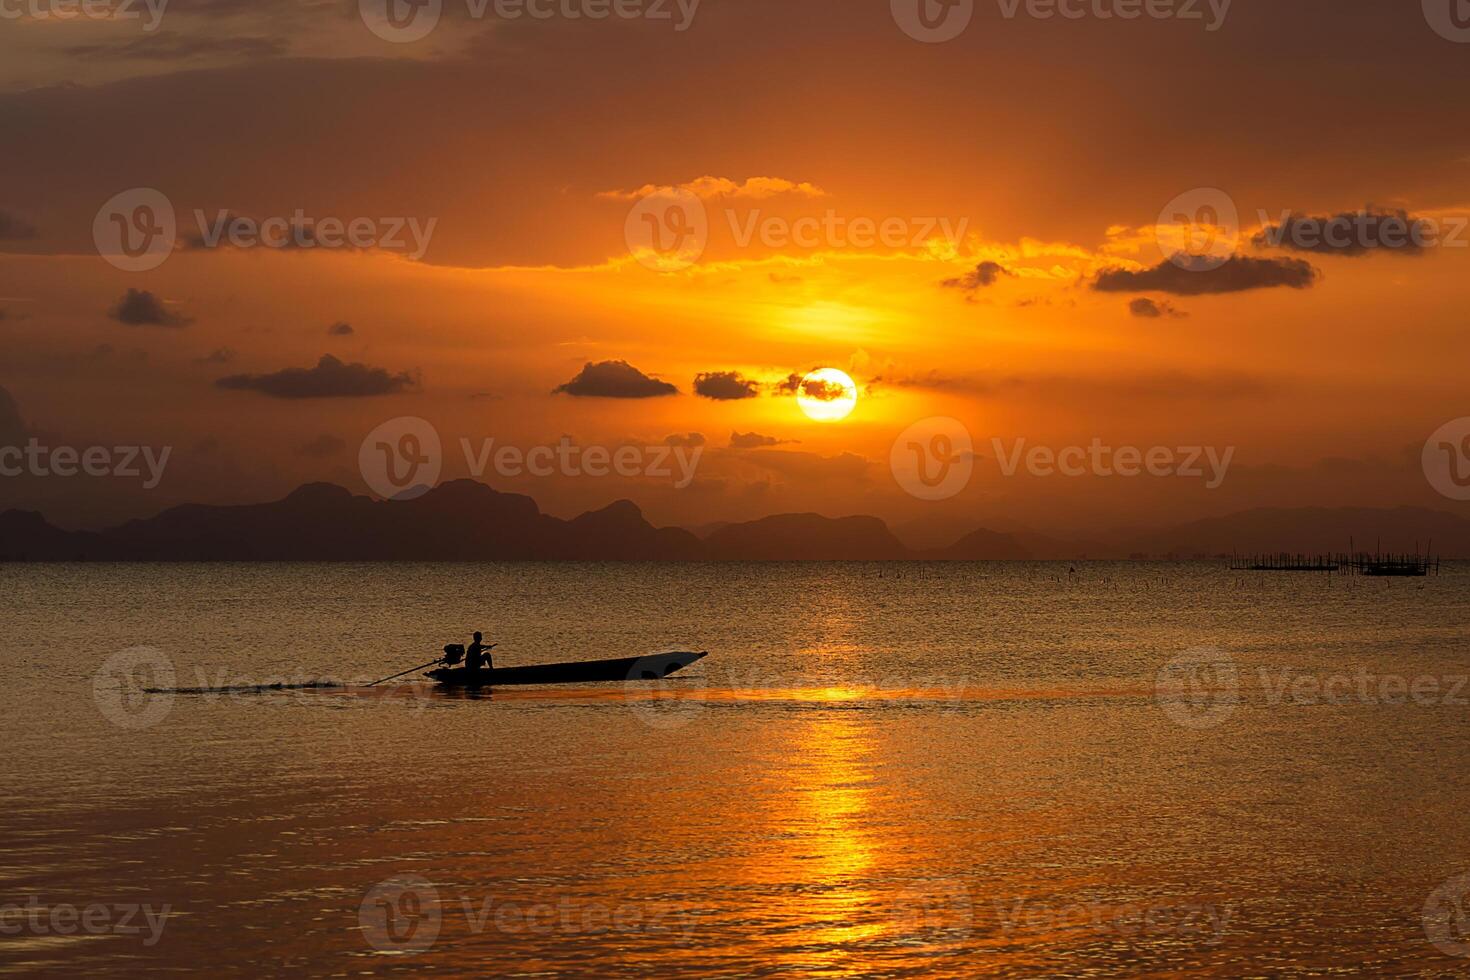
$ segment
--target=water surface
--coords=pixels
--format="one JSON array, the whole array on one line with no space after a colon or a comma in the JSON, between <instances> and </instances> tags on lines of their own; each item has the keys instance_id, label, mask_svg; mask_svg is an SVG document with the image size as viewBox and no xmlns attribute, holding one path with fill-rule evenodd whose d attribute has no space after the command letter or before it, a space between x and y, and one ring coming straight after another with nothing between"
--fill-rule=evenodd
<instances>
[{"instance_id":1,"label":"water surface","mask_svg":"<svg viewBox=\"0 0 1470 980\"><path fill-rule=\"evenodd\" d=\"M1468 963L1449 914L1470 865L1470 691L1455 687L1470 675L1470 566L1414 583L1309 575L1247 576L1210 565L994 563L738 565L0 565L0 651L9 681L0 772L8 799L0 904L41 909L0 939L0 972L119 975L158 971L588 975L1037 976L1448 975ZM419 683L221 696L138 694L146 670L120 680L107 658L136 646L158 650L178 687L377 678L427 660L477 627L495 641L501 666L692 648L711 656L664 683L443 694ZM161 927L130 932L117 925L126 907L162 913ZM52 910L94 910L92 930L51 927Z\"/></svg>"}]
</instances>

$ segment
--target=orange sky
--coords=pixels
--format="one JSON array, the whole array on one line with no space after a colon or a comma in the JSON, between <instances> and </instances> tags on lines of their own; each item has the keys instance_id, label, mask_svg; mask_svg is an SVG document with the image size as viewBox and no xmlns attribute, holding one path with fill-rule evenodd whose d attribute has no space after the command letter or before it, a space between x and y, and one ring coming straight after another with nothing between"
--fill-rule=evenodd
<instances>
[{"instance_id":1,"label":"orange sky","mask_svg":"<svg viewBox=\"0 0 1470 980\"><path fill-rule=\"evenodd\" d=\"M326 478L366 493L356 449L371 429L400 415L429 419L446 441L445 477L464 475L460 438L511 444L663 444L670 435L702 434L706 449L691 487L656 479L486 478L566 515L628 495L660 523L698 524L797 509L1052 530L1153 524L1262 505L1410 504L1463 509L1434 491L1418 463L1427 436L1465 411L1463 300L1470 232L1422 251L1274 248L1253 242L1262 215L1403 211L1452 235L1470 209L1470 149L1463 125L1470 46L1436 36L1418 5L1359 2L1236 3L1217 32L1182 21L1007 18L990 2L954 41L924 45L905 35L886 3L705 1L685 32L654 20L472 20L455 4L425 41L395 45L372 35L349 3L172 1L154 33L129 22L0 20L0 353L0 378L29 434L72 445L139 443L174 447L168 478L147 492L116 479L2 483L6 496L72 523L98 523L184 501L237 502L277 497L303 481ZM1218 489L1180 478L1006 477L995 468L991 443L1235 447L1233 469ZM192 248L196 213L434 223L424 249ZM1168 266L1157 223L1170 200L1195 188L1220 188L1240 211L1241 287ZM962 420L981 458L969 486L949 500L922 502L894 482L888 453L900 431L934 415ZM177 216L177 245L155 269L125 272L98 256L93 221L106 200L134 188L157 188ZM662 188L699 200L709 225L697 263L656 272L636 260L639 201ZM325 355L411 380L386 394L283 398L252 382L222 388L220 378L312 368ZM773 386L816 367L839 367L859 383L858 406L844 422L814 423ZM553 393L591 362L624 361L679 393L631 399ZM717 401L693 393L696 374L734 371L760 386L757 397ZM732 432L767 436L766 448L730 448ZM149 296L119 315L130 289ZM886 223L892 242L864 240Z\"/></svg>"}]
</instances>

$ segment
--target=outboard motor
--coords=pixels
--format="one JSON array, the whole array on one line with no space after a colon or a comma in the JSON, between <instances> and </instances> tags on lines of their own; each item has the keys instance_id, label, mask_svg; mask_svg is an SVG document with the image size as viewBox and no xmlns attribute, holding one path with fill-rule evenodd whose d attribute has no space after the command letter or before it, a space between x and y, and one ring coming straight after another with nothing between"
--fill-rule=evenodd
<instances>
[{"instance_id":1,"label":"outboard motor","mask_svg":"<svg viewBox=\"0 0 1470 980\"><path fill-rule=\"evenodd\" d=\"M463 644L449 644L443 648L445 655L445 663L452 666L461 662L464 656L465 648Z\"/></svg>"}]
</instances>

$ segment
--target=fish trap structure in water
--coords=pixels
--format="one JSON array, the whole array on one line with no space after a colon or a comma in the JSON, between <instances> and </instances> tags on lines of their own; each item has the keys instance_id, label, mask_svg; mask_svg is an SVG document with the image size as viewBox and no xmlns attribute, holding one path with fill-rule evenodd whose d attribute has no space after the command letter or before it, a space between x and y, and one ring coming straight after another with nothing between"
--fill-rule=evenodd
<instances>
[{"instance_id":1,"label":"fish trap structure in water","mask_svg":"<svg viewBox=\"0 0 1470 980\"><path fill-rule=\"evenodd\" d=\"M1232 557L1229 568L1233 571L1318 572L1383 577L1422 577L1439 574L1440 558L1427 551L1421 555L1416 544L1414 553L1395 554L1378 551L1371 553L1350 550L1344 553L1308 554L1283 552L1274 554L1236 555Z\"/></svg>"},{"instance_id":2,"label":"fish trap structure in water","mask_svg":"<svg viewBox=\"0 0 1470 980\"><path fill-rule=\"evenodd\" d=\"M1340 570L1347 558L1343 555L1312 555L1284 553L1241 556L1233 556L1229 568L1234 571L1277 571L1334 572Z\"/></svg>"}]
</instances>

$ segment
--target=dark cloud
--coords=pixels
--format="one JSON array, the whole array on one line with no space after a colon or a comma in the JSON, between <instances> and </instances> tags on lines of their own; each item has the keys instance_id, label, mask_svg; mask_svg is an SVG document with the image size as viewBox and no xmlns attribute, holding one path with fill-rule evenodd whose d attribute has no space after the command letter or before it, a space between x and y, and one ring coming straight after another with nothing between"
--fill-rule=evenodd
<instances>
[{"instance_id":1,"label":"dark cloud","mask_svg":"<svg viewBox=\"0 0 1470 980\"><path fill-rule=\"evenodd\" d=\"M1159 318L1163 317L1178 318L1185 318L1188 314L1178 310L1167 302L1157 302L1145 297L1133 299L1129 306L1130 311L1135 317L1148 318Z\"/></svg>"},{"instance_id":2,"label":"dark cloud","mask_svg":"<svg viewBox=\"0 0 1470 980\"><path fill-rule=\"evenodd\" d=\"M792 440L781 440L774 437L752 432L747 433L731 432L730 447L736 449L748 449L765 448L788 444Z\"/></svg>"},{"instance_id":3,"label":"dark cloud","mask_svg":"<svg viewBox=\"0 0 1470 980\"><path fill-rule=\"evenodd\" d=\"M792 373L773 387L777 395L794 395L801 394L810 399L821 401L834 401L846 396L847 392L842 385L819 379L806 380L805 376Z\"/></svg>"},{"instance_id":4,"label":"dark cloud","mask_svg":"<svg viewBox=\"0 0 1470 980\"><path fill-rule=\"evenodd\" d=\"M215 385L224 389L257 391L272 397L287 399L342 397L369 397L398 393L416 386L416 379L408 372L393 374L383 368L375 368L359 363L345 363L330 355L323 355L314 368L288 368L273 373L256 375L240 374L219 379Z\"/></svg>"},{"instance_id":5,"label":"dark cloud","mask_svg":"<svg viewBox=\"0 0 1470 980\"><path fill-rule=\"evenodd\" d=\"M352 336L355 332L354 328L347 322L338 322L331 325L327 330L328 336Z\"/></svg>"},{"instance_id":6,"label":"dark cloud","mask_svg":"<svg viewBox=\"0 0 1470 980\"><path fill-rule=\"evenodd\" d=\"M615 360L595 363L588 362L579 374L570 381L554 389L553 394L563 393L578 397L593 397L631 399L655 397L678 394L678 389L673 385L649 376L622 360Z\"/></svg>"},{"instance_id":7,"label":"dark cloud","mask_svg":"<svg viewBox=\"0 0 1470 980\"><path fill-rule=\"evenodd\" d=\"M300 446L298 451L301 455L317 459L323 459L338 455L346 448L346 442L329 434L322 434Z\"/></svg>"},{"instance_id":8,"label":"dark cloud","mask_svg":"<svg viewBox=\"0 0 1470 980\"><path fill-rule=\"evenodd\" d=\"M1258 248L1273 247L1311 253L1346 256L1362 256L1374 251L1383 251L1406 255L1421 255L1426 247L1438 242L1437 228L1430 222L1412 217L1405 211L1377 211L1367 209L1355 212L1344 212L1324 217L1290 214L1277 224L1268 225L1254 236L1253 243Z\"/></svg>"},{"instance_id":9,"label":"dark cloud","mask_svg":"<svg viewBox=\"0 0 1470 980\"><path fill-rule=\"evenodd\" d=\"M192 232L181 237L180 244L185 250L194 250L229 246L233 235L248 237L251 240L258 240L260 232L259 223L254 219L226 211L208 217L203 226ZM217 240L211 242L205 235L213 236L217 230L219 234Z\"/></svg>"},{"instance_id":10,"label":"dark cloud","mask_svg":"<svg viewBox=\"0 0 1470 980\"><path fill-rule=\"evenodd\" d=\"M121 323L132 326L149 325L171 327L182 327L193 321L189 318L168 310L164 302L150 292L129 288L124 296L109 312L109 316Z\"/></svg>"},{"instance_id":11,"label":"dark cloud","mask_svg":"<svg viewBox=\"0 0 1470 980\"><path fill-rule=\"evenodd\" d=\"M355 246L336 236L331 236L331 244L326 244L319 240L316 226L308 220L273 221L269 218L264 221L225 209L205 214L192 232L182 238L181 243L186 250L219 250L235 248L270 248L285 252L299 249L350 250Z\"/></svg>"},{"instance_id":12,"label":"dark cloud","mask_svg":"<svg viewBox=\"0 0 1470 980\"><path fill-rule=\"evenodd\" d=\"M0 211L0 240L20 240L33 239L38 236L38 229L29 223L5 211Z\"/></svg>"},{"instance_id":13,"label":"dark cloud","mask_svg":"<svg viewBox=\"0 0 1470 980\"><path fill-rule=\"evenodd\" d=\"M195 363L204 364L226 364L231 362L236 358L236 353L233 349L227 348L218 348L206 356L195 359Z\"/></svg>"},{"instance_id":14,"label":"dark cloud","mask_svg":"<svg viewBox=\"0 0 1470 980\"><path fill-rule=\"evenodd\" d=\"M1145 270L1112 269L1101 272L1091 288L1104 292L1126 292L1153 291L1179 295L1223 294L1256 289L1280 287L1304 289L1312 286L1318 274L1316 269L1304 260L1285 258L1260 259L1235 255L1216 265L1217 259L1209 256L1178 256Z\"/></svg>"},{"instance_id":15,"label":"dark cloud","mask_svg":"<svg viewBox=\"0 0 1470 980\"><path fill-rule=\"evenodd\" d=\"M973 270L960 277L946 279L941 282L942 287L972 292L991 286L1002 276L1014 274L998 263L991 261L983 261Z\"/></svg>"},{"instance_id":16,"label":"dark cloud","mask_svg":"<svg viewBox=\"0 0 1470 980\"><path fill-rule=\"evenodd\" d=\"M694 380L694 394L714 400L738 400L757 397L759 388L757 382L746 379L738 372L734 371L701 373Z\"/></svg>"},{"instance_id":17,"label":"dark cloud","mask_svg":"<svg viewBox=\"0 0 1470 980\"><path fill-rule=\"evenodd\" d=\"M287 52L287 44L282 38L241 36L231 37L213 37L206 35L183 35L173 32L159 31L132 38L124 43L75 45L65 49L70 57L105 60L129 60L178 61L201 58L240 57L254 59L277 57Z\"/></svg>"},{"instance_id":18,"label":"dark cloud","mask_svg":"<svg viewBox=\"0 0 1470 980\"><path fill-rule=\"evenodd\" d=\"M696 447L705 445L707 440L703 434L695 432L684 434L671 434L664 441L666 445L678 447Z\"/></svg>"},{"instance_id":19,"label":"dark cloud","mask_svg":"<svg viewBox=\"0 0 1470 980\"><path fill-rule=\"evenodd\" d=\"M871 391L885 386L943 391L977 391L983 387L982 383L973 378L955 377L931 370L922 374L889 374L876 376L867 382L867 388Z\"/></svg>"}]
</instances>

